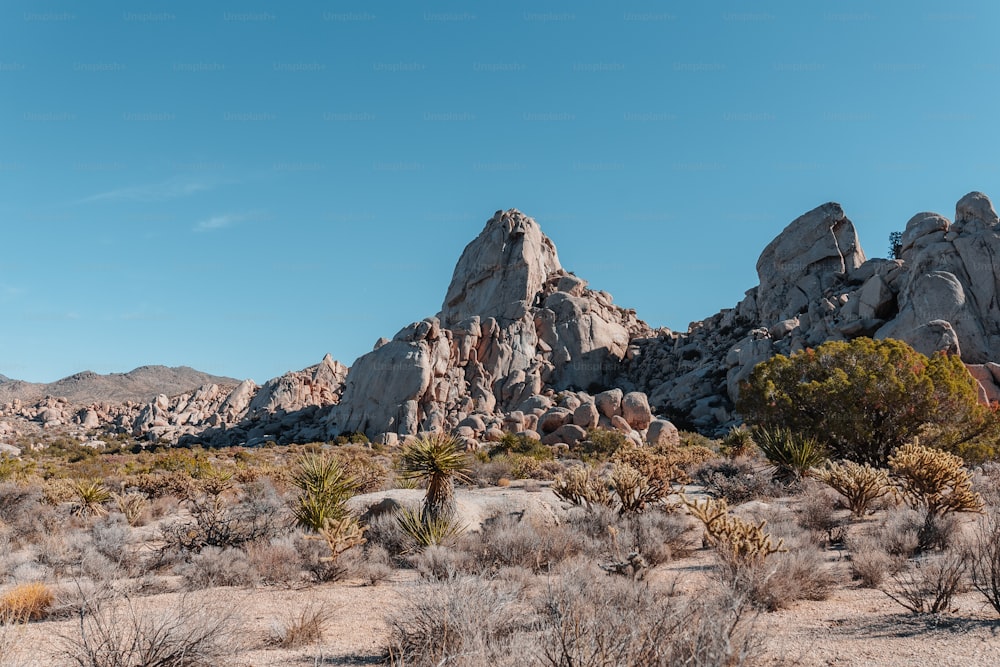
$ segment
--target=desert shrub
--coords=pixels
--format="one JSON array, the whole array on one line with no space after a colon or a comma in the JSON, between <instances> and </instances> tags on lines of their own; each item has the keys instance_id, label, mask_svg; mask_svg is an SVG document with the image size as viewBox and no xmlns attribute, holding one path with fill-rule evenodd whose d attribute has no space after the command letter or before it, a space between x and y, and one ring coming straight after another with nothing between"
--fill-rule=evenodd
<instances>
[{"instance_id":1,"label":"desert shrub","mask_svg":"<svg viewBox=\"0 0 1000 667\"><path fill-rule=\"evenodd\" d=\"M816 478L843 496L853 515L859 518L864 516L875 501L892 492L887 471L864 464L845 460L838 463L831 462L816 472Z\"/></svg>"},{"instance_id":2,"label":"desert shrub","mask_svg":"<svg viewBox=\"0 0 1000 667\"><path fill-rule=\"evenodd\" d=\"M893 575L890 583L882 587L882 591L894 601L915 614L944 612L950 609L953 597L963 589L968 564L964 554L952 551L923 557L900 572Z\"/></svg>"},{"instance_id":3,"label":"desert shrub","mask_svg":"<svg viewBox=\"0 0 1000 667\"><path fill-rule=\"evenodd\" d=\"M892 478L898 492L910 506L923 512L925 521L918 534L919 547L925 550L933 547L940 542L941 520L947 513L980 512L983 507L982 498L972 490L972 478L960 457L920 445L915 442L901 447L888 459Z\"/></svg>"},{"instance_id":4,"label":"desert shrub","mask_svg":"<svg viewBox=\"0 0 1000 667\"><path fill-rule=\"evenodd\" d=\"M778 355L756 366L747 381L741 384L736 410L751 424L770 428L787 428L800 435L815 439L833 457L884 467L891 452L922 433L934 438L927 443L941 449L968 447L978 439L988 438L996 420L989 408L978 403L977 385L957 355L936 354L928 359L901 341L858 338L850 341L834 341L787 356Z\"/></svg>"},{"instance_id":5,"label":"desert shrub","mask_svg":"<svg viewBox=\"0 0 1000 667\"><path fill-rule=\"evenodd\" d=\"M432 545L411 555L408 559L409 564L425 579L433 581L443 581L452 579L465 572L473 571L475 569L472 555L466 551L446 546Z\"/></svg>"},{"instance_id":6,"label":"desert shrub","mask_svg":"<svg viewBox=\"0 0 1000 667\"><path fill-rule=\"evenodd\" d=\"M259 542L248 545L246 549L247 558L251 567L257 574L261 583L268 585L290 585L302 580L302 562L299 552L291 538L286 536L272 539L268 542Z\"/></svg>"},{"instance_id":7,"label":"desert shrub","mask_svg":"<svg viewBox=\"0 0 1000 667\"><path fill-rule=\"evenodd\" d=\"M804 488L796 507L796 516L798 525L807 530L824 535L828 545L842 542L845 530L846 520L837 514L837 498L825 487L813 484L809 484Z\"/></svg>"},{"instance_id":8,"label":"desert shrub","mask_svg":"<svg viewBox=\"0 0 1000 667\"><path fill-rule=\"evenodd\" d=\"M706 541L714 546L723 560L737 563L758 562L763 561L769 555L783 551L783 541L773 542L769 533L765 532L766 519L756 524L729 513L727 501L707 499L703 501L690 501L682 495L681 499L691 515L704 524Z\"/></svg>"},{"instance_id":9,"label":"desert shrub","mask_svg":"<svg viewBox=\"0 0 1000 667\"><path fill-rule=\"evenodd\" d=\"M227 501L222 496L209 497L203 496L186 501L192 519L176 521L162 528L164 541L163 552L177 551L196 552L207 546L220 547L237 547L260 540L267 540L285 533L289 522L284 504L269 484L259 481L242 487L242 496L234 501Z\"/></svg>"},{"instance_id":10,"label":"desert shrub","mask_svg":"<svg viewBox=\"0 0 1000 667\"><path fill-rule=\"evenodd\" d=\"M714 459L701 464L694 470L693 480L704 487L707 492L734 505L741 504L752 500L780 495L787 491L784 487L776 483L770 473L756 470L751 462L744 460L732 460Z\"/></svg>"},{"instance_id":11,"label":"desert shrub","mask_svg":"<svg viewBox=\"0 0 1000 667\"><path fill-rule=\"evenodd\" d=\"M94 523L90 530L93 546L103 556L127 569L133 567L136 563L136 558L130 547L131 528L122 514L115 513L109 515L102 520Z\"/></svg>"},{"instance_id":12,"label":"desert shrub","mask_svg":"<svg viewBox=\"0 0 1000 667\"><path fill-rule=\"evenodd\" d=\"M367 447L355 444L338 447L332 455L338 459L346 477L354 481L355 493L369 493L378 491L384 488L389 476L389 466L385 457L377 456Z\"/></svg>"},{"instance_id":13,"label":"desert shrub","mask_svg":"<svg viewBox=\"0 0 1000 667\"><path fill-rule=\"evenodd\" d=\"M815 438L780 427L756 427L754 431L754 440L763 455L773 465L775 478L785 483L798 481L811 474L812 470L827 461L826 452Z\"/></svg>"},{"instance_id":14,"label":"desert shrub","mask_svg":"<svg viewBox=\"0 0 1000 667\"><path fill-rule=\"evenodd\" d=\"M872 539L882 546L888 555L908 558L917 553L919 546L918 534L923 523L923 519L920 513L909 508L902 507L887 512L885 516L872 530Z\"/></svg>"},{"instance_id":15,"label":"desert shrub","mask_svg":"<svg viewBox=\"0 0 1000 667\"><path fill-rule=\"evenodd\" d=\"M880 587L887 577L900 571L906 564L906 558L902 556L894 556L889 554L881 543L869 536L851 538L847 543L849 553L851 574L852 578L859 581L863 587L875 589Z\"/></svg>"},{"instance_id":16,"label":"desert shrub","mask_svg":"<svg viewBox=\"0 0 1000 667\"><path fill-rule=\"evenodd\" d=\"M41 582L31 582L18 585L0 597L0 623L8 624L42 620L48 613L54 601L54 595L51 589L45 584Z\"/></svg>"},{"instance_id":17,"label":"desert shrub","mask_svg":"<svg viewBox=\"0 0 1000 667\"><path fill-rule=\"evenodd\" d=\"M334 614L334 610L325 604L309 603L298 611L290 613L282 624L276 630L271 641L278 646L286 649L302 647L322 641L326 628Z\"/></svg>"},{"instance_id":18,"label":"desert shrub","mask_svg":"<svg viewBox=\"0 0 1000 667\"><path fill-rule=\"evenodd\" d=\"M992 507L980 520L976 528L975 538L969 548L968 556L970 577L974 588L979 592L996 612L1000 615L1000 509Z\"/></svg>"},{"instance_id":19,"label":"desert shrub","mask_svg":"<svg viewBox=\"0 0 1000 667\"><path fill-rule=\"evenodd\" d=\"M485 461L474 459L470 464L470 478L477 486L482 487L498 486L501 479L509 480L515 478L511 458L502 454Z\"/></svg>"},{"instance_id":20,"label":"desert shrub","mask_svg":"<svg viewBox=\"0 0 1000 667\"><path fill-rule=\"evenodd\" d=\"M584 546L582 538L575 531L567 530L561 526L541 526L523 517L523 513L506 513L486 520L480 532L468 534L457 546L470 554L473 560L470 564L477 572L494 574L504 567L521 567L536 573L547 570L555 564L561 562L583 550Z\"/></svg>"},{"instance_id":21,"label":"desert shrub","mask_svg":"<svg viewBox=\"0 0 1000 667\"><path fill-rule=\"evenodd\" d=\"M388 618L391 634L387 651L389 664L412 667L431 667L444 664L469 667L481 665L510 665L523 661L512 648L512 640L520 631L528 629L530 621L523 613L517 588L507 583L471 578L459 577L426 584Z\"/></svg>"},{"instance_id":22,"label":"desert shrub","mask_svg":"<svg viewBox=\"0 0 1000 667\"><path fill-rule=\"evenodd\" d=\"M88 599L81 609L75 634L62 636L62 657L70 664L80 667L215 667L235 652L236 644L237 611L229 606L184 597L167 609L143 609L141 602L127 596L119 600L109 600L103 597Z\"/></svg>"},{"instance_id":23,"label":"desert shrub","mask_svg":"<svg viewBox=\"0 0 1000 667\"><path fill-rule=\"evenodd\" d=\"M259 578L244 550L235 548L224 548L208 546L192 556L188 562L184 562L175 567L174 572L182 577L187 588L193 590L218 586L252 586L258 582Z\"/></svg>"},{"instance_id":24,"label":"desert shrub","mask_svg":"<svg viewBox=\"0 0 1000 667\"><path fill-rule=\"evenodd\" d=\"M624 550L640 553L651 566L685 557L693 551L692 537L693 533L691 520L681 513L654 510L648 512L623 516L617 524L617 541Z\"/></svg>"},{"instance_id":25,"label":"desert shrub","mask_svg":"<svg viewBox=\"0 0 1000 667\"><path fill-rule=\"evenodd\" d=\"M377 547L383 548L393 559L402 555L410 549L410 538L403 530L394 512L384 512L368 519L366 535L368 540L368 548Z\"/></svg>"},{"instance_id":26,"label":"desert shrub","mask_svg":"<svg viewBox=\"0 0 1000 667\"><path fill-rule=\"evenodd\" d=\"M373 546L369 545L352 574L358 577L365 585L374 586L390 579L394 572L391 556L387 550L380 546Z\"/></svg>"},{"instance_id":27,"label":"desert shrub","mask_svg":"<svg viewBox=\"0 0 1000 667\"><path fill-rule=\"evenodd\" d=\"M758 655L760 647L752 632L751 611L740 596L729 591L703 592L688 598L671 596L644 583L623 577L605 577L595 568L568 565L553 579L538 605L538 632L523 641L523 655L532 655L538 663L555 667L574 665L642 665L652 667L672 667L676 665L737 667L748 664Z\"/></svg>"},{"instance_id":28,"label":"desert shrub","mask_svg":"<svg viewBox=\"0 0 1000 667\"><path fill-rule=\"evenodd\" d=\"M596 461L605 461L623 447L634 446L623 433L616 430L596 427L589 430L586 439L580 443L580 453L586 459L592 459Z\"/></svg>"},{"instance_id":29,"label":"desert shrub","mask_svg":"<svg viewBox=\"0 0 1000 667\"><path fill-rule=\"evenodd\" d=\"M585 464L571 467L563 474L556 477L552 487L554 493L559 497L574 504L588 508L596 506L610 506L614 501L607 481L601 478L591 466Z\"/></svg>"},{"instance_id":30,"label":"desert shrub","mask_svg":"<svg viewBox=\"0 0 1000 667\"><path fill-rule=\"evenodd\" d=\"M511 433L505 433L501 440L491 447L488 454L491 459L503 455L512 455L516 454L526 456L540 461L551 460L553 456L552 450L537 439Z\"/></svg>"},{"instance_id":31,"label":"desert shrub","mask_svg":"<svg viewBox=\"0 0 1000 667\"><path fill-rule=\"evenodd\" d=\"M38 487L5 482L0 484L0 524L9 526L13 546L28 544L47 534L51 534L59 528L55 510L52 506L42 502L42 490Z\"/></svg>"},{"instance_id":32,"label":"desert shrub","mask_svg":"<svg viewBox=\"0 0 1000 667\"><path fill-rule=\"evenodd\" d=\"M969 566L971 582L973 586L986 600L999 615L1000 613L1000 513L996 508L993 508L981 519L977 527L975 538L970 547L969 554Z\"/></svg>"},{"instance_id":33,"label":"desert shrub","mask_svg":"<svg viewBox=\"0 0 1000 667\"><path fill-rule=\"evenodd\" d=\"M779 553L766 560L742 560L720 557L717 572L722 583L743 597L756 608L766 612L786 608L798 600L826 600L838 582L830 570L824 566L822 551L814 546L805 546Z\"/></svg>"}]
</instances>

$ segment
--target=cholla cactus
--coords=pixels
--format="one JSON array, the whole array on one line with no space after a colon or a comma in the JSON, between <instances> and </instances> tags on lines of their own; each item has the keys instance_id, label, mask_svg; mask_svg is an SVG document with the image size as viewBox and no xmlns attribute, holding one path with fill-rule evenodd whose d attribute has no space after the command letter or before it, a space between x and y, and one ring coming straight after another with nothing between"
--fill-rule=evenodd
<instances>
[{"instance_id":1,"label":"cholla cactus","mask_svg":"<svg viewBox=\"0 0 1000 667\"><path fill-rule=\"evenodd\" d=\"M627 512L641 512L646 509L647 505L661 501L669 492L669 486L663 484L661 480L652 479L639 470L626 463L615 463L612 470L610 481L617 495L620 506L619 512L623 514Z\"/></svg>"},{"instance_id":2,"label":"cholla cactus","mask_svg":"<svg viewBox=\"0 0 1000 667\"><path fill-rule=\"evenodd\" d=\"M557 476L553 484L552 489L557 496L575 504L590 508L595 505L611 506L612 502L612 497L606 482L598 477L590 466L577 466L568 470L565 474Z\"/></svg>"},{"instance_id":3,"label":"cholla cactus","mask_svg":"<svg viewBox=\"0 0 1000 667\"><path fill-rule=\"evenodd\" d=\"M361 526L355 518L347 516L337 520L327 519L322 528L318 531L319 535L311 539L323 539L327 544L331 552L330 556L320 559L326 562L334 562L342 553L355 546L360 546L368 540L363 536L368 526Z\"/></svg>"},{"instance_id":4,"label":"cholla cactus","mask_svg":"<svg viewBox=\"0 0 1000 667\"><path fill-rule=\"evenodd\" d=\"M984 505L980 495L972 490L972 477L960 457L913 442L902 446L889 458L890 471L898 493L914 508L923 508L931 519L951 512L980 512Z\"/></svg>"},{"instance_id":5,"label":"cholla cactus","mask_svg":"<svg viewBox=\"0 0 1000 667\"><path fill-rule=\"evenodd\" d=\"M864 516L873 502L877 499L889 494L892 490L887 471L867 464L860 464L847 460L836 463L828 463L826 467L815 471L815 477L835 490L845 498L850 509L856 517Z\"/></svg>"},{"instance_id":6,"label":"cholla cactus","mask_svg":"<svg viewBox=\"0 0 1000 667\"><path fill-rule=\"evenodd\" d=\"M706 541L714 546L726 560L741 564L762 561L771 554L786 551L783 547L783 540L773 543L769 534L764 531L766 520L755 525L729 513L727 502L723 499L707 499L703 501L691 501L681 494L681 499L692 515L703 523L705 527Z\"/></svg>"}]
</instances>

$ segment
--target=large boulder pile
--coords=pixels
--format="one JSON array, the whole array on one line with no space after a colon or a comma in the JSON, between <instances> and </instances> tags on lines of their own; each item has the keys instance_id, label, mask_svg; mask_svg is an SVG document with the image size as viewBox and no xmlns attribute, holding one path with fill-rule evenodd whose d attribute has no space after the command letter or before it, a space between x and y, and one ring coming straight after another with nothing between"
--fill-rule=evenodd
<instances>
[{"instance_id":1,"label":"large boulder pile","mask_svg":"<svg viewBox=\"0 0 1000 667\"><path fill-rule=\"evenodd\" d=\"M176 397L160 396L148 403L100 404L76 408L51 397L32 406L8 404L2 412L53 427L71 422L87 429L111 428L148 438L226 444L309 441L359 432L388 444L427 431L450 431L473 448L515 432L555 445L576 445L594 428L615 429L634 442L677 443L676 424L715 434L740 421L734 409L740 385L758 362L827 342L864 336L900 338L926 354L941 351L960 355L981 385L982 400L1000 400L1000 220L986 195L973 192L958 201L954 222L936 213L919 213L905 226L899 259L866 259L854 226L838 203L827 203L793 220L763 251L757 263L758 283L741 302L679 332L650 328L630 310L616 306L608 293L590 289L585 280L562 269L555 246L534 220L513 209L496 213L460 256L439 314L403 327L392 339L381 339L349 369L327 356L319 365L273 379L260 387L248 380L234 386L211 384Z\"/></svg>"}]
</instances>

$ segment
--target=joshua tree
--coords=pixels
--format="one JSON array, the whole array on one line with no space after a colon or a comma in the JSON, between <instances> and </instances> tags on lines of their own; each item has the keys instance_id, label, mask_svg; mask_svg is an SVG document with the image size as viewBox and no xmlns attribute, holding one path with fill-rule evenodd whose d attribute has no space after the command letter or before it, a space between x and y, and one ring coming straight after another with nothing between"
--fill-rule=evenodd
<instances>
[{"instance_id":1,"label":"joshua tree","mask_svg":"<svg viewBox=\"0 0 1000 667\"><path fill-rule=\"evenodd\" d=\"M454 481L467 481L468 463L462 443L454 437L435 433L421 437L405 447L402 454L401 472L403 478L426 480L427 488L422 512L424 520L428 522L451 518L455 511L454 490Z\"/></svg>"}]
</instances>

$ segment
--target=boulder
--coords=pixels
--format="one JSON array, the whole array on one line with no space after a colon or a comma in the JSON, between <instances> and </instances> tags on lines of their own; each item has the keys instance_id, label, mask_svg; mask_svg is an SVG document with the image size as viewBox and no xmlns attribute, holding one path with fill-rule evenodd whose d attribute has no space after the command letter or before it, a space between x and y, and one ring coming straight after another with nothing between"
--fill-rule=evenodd
<instances>
[{"instance_id":1,"label":"boulder","mask_svg":"<svg viewBox=\"0 0 1000 667\"><path fill-rule=\"evenodd\" d=\"M661 419L654 419L649 425L646 434L646 443L651 446L656 447L675 447L680 445L680 440L679 431L673 423L667 420Z\"/></svg>"},{"instance_id":2,"label":"boulder","mask_svg":"<svg viewBox=\"0 0 1000 667\"><path fill-rule=\"evenodd\" d=\"M639 431L644 430L648 427L653 418L649 403L646 394L641 392L630 392L624 395L621 406L622 415L629 426L634 429Z\"/></svg>"},{"instance_id":3,"label":"boulder","mask_svg":"<svg viewBox=\"0 0 1000 667\"><path fill-rule=\"evenodd\" d=\"M621 404L624 393L621 389L615 388L600 393L595 396L595 404L600 414L610 419L616 415L621 415Z\"/></svg>"}]
</instances>

